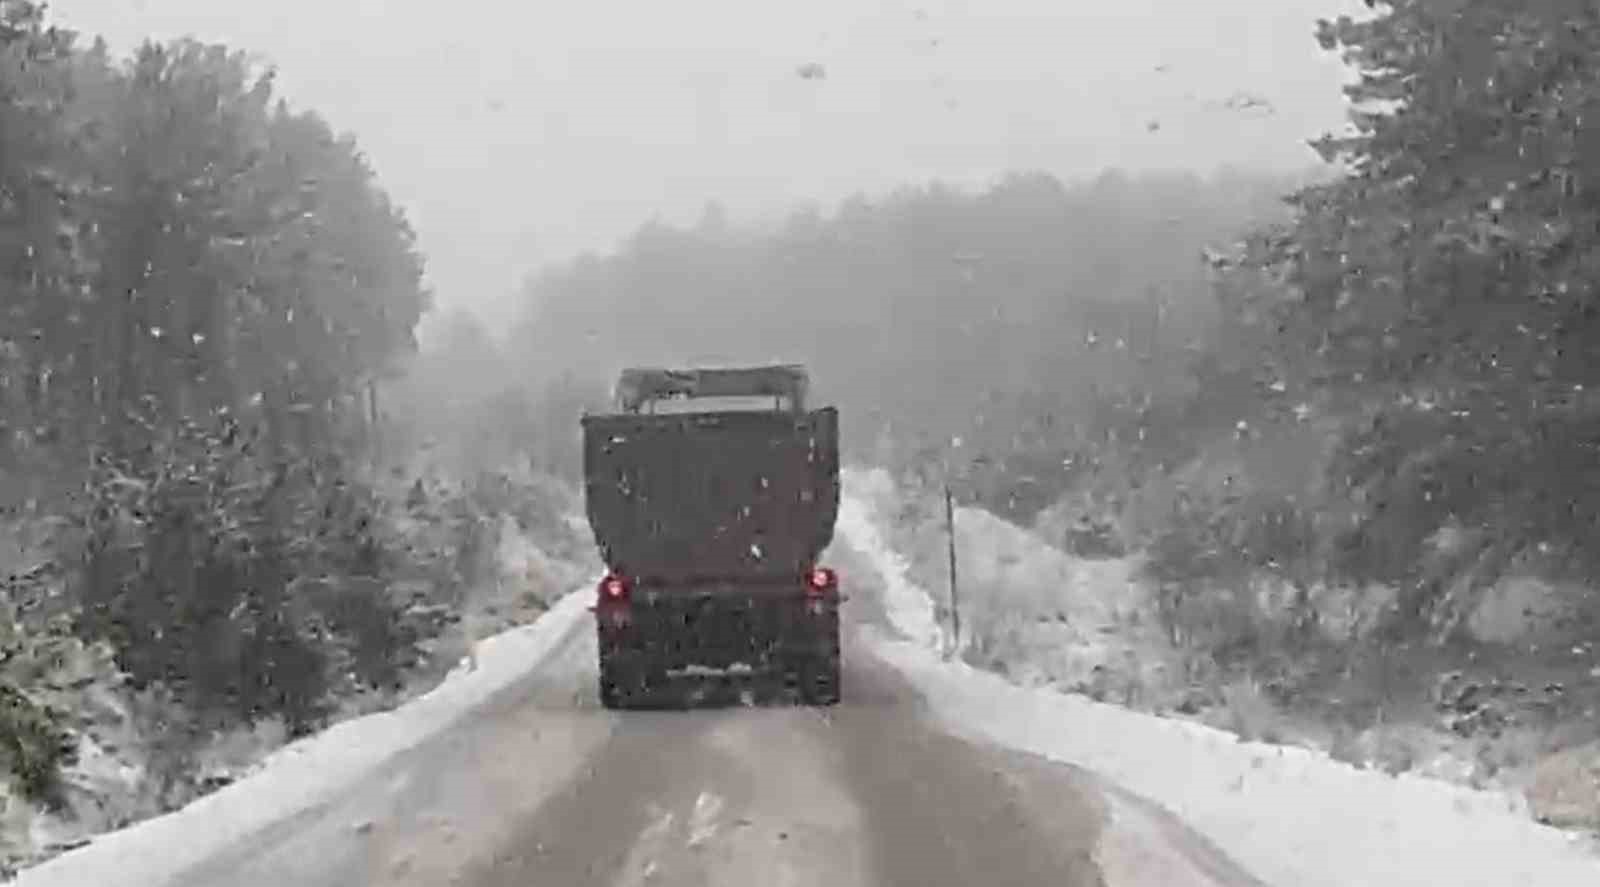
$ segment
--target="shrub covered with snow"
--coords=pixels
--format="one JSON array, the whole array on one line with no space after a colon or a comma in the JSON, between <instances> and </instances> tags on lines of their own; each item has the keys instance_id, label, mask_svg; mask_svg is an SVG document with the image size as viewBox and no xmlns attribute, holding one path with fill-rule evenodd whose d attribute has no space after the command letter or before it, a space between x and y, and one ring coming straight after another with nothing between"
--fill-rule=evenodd
<instances>
[{"instance_id":1,"label":"shrub covered with snow","mask_svg":"<svg viewBox=\"0 0 1600 887\"><path fill-rule=\"evenodd\" d=\"M269 537L248 520L262 502L247 475L231 488L209 482L207 473L225 470L214 451L186 467L103 487L89 532L57 533L38 565L12 575L0 617L0 692L14 703L0 707L0 798L5 804L0 869L48 857L93 835L162 813L249 775L266 755L313 727L393 707L438 685L481 638L535 620L564 591L594 575L574 492L558 481L532 476L495 476L472 483L426 482L419 498L408 483L326 484L317 495L288 499L286 516ZM244 671L206 665L198 657L254 648L201 643L192 607L147 612L147 630L176 619L183 631L165 631L166 647L145 638L107 632L126 607L173 600L154 594L118 600L110 591L134 581L187 576L172 560L186 550L203 570L209 557L231 552L229 539L250 534L280 541L285 566L276 599L291 639L309 653L316 685L300 710L257 706L246 715L217 704ZM213 616L211 641L256 637L262 609L246 606ZM247 602L270 588L246 583L228 590ZM73 554L98 539L98 557L79 562ZM178 486L192 494L188 499L170 494ZM85 562L80 574L60 566Z\"/></svg>"},{"instance_id":2,"label":"shrub covered with snow","mask_svg":"<svg viewBox=\"0 0 1600 887\"><path fill-rule=\"evenodd\" d=\"M907 577L932 594L945 631L953 626L952 607L960 608L962 654L967 660L1036 683L1052 683L1086 692L1143 695L1148 688L1169 683L1165 673L1175 665L1151 615L1155 605L1136 558L1089 560L1074 557L1045 543L1039 536L976 507L957 507L954 516L958 599L952 604L949 593L948 540L942 500L926 494L902 494L886 471L870 470L848 472L846 482L893 548L907 559Z\"/></svg>"}]
</instances>

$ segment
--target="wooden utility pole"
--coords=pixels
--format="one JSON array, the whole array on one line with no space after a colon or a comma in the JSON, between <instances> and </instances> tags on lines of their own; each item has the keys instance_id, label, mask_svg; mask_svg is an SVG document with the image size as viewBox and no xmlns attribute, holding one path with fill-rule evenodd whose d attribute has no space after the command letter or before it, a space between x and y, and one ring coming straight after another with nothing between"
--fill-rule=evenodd
<instances>
[{"instance_id":1,"label":"wooden utility pole","mask_svg":"<svg viewBox=\"0 0 1600 887\"><path fill-rule=\"evenodd\" d=\"M953 497L948 478L944 484L944 494L947 529L947 537L949 568L949 579L953 643L952 652L959 656L961 627L957 577L957 556L954 523Z\"/></svg>"},{"instance_id":2,"label":"wooden utility pole","mask_svg":"<svg viewBox=\"0 0 1600 887\"><path fill-rule=\"evenodd\" d=\"M369 378L368 385L368 403L371 455L374 471L382 471L382 449L378 392L375 378Z\"/></svg>"}]
</instances>

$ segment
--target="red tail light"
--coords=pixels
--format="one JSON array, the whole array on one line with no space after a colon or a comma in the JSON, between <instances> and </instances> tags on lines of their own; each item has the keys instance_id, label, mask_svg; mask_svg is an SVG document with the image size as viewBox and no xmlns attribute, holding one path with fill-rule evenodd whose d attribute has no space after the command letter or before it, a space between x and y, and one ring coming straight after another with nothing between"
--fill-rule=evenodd
<instances>
[{"instance_id":1,"label":"red tail light","mask_svg":"<svg viewBox=\"0 0 1600 887\"><path fill-rule=\"evenodd\" d=\"M628 597L630 590L627 580L623 577L615 575L609 575L600 582L599 590L601 599L605 601L622 601Z\"/></svg>"},{"instance_id":2,"label":"red tail light","mask_svg":"<svg viewBox=\"0 0 1600 887\"><path fill-rule=\"evenodd\" d=\"M612 573L601 580L598 586L598 598L595 605L589 609L596 614L603 630L614 631L626 628L632 621L631 584L625 576Z\"/></svg>"},{"instance_id":3,"label":"red tail light","mask_svg":"<svg viewBox=\"0 0 1600 887\"><path fill-rule=\"evenodd\" d=\"M807 591L814 595L822 594L837 588L837 576L833 570L825 567L819 567L811 571L808 577L807 584Z\"/></svg>"}]
</instances>

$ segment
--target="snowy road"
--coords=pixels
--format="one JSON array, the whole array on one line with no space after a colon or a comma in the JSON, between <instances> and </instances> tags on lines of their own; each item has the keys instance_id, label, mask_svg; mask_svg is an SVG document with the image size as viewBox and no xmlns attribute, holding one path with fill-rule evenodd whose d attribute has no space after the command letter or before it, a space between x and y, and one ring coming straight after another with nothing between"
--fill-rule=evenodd
<instances>
[{"instance_id":1,"label":"snowy road","mask_svg":"<svg viewBox=\"0 0 1600 887\"><path fill-rule=\"evenodd\" d=\"M910 684L874 653L859 626L881 624L875 589L858 587L850 608L846 702L835 708L712 706L689 711L608 713L594 697L594 644L587 619L574 620L541 667L450 728L388 761L332 799L236 841L165 883L175 887L278 887L282 885L463 885L467 887L613 885L908 885L1050 884L1057 887L1255 884L1172 823L1124 828L1089 775L1039 757L957 738L940 727ZM842 572L871 579L871 570L846 561Z\"/></svg>"}]
</instances>

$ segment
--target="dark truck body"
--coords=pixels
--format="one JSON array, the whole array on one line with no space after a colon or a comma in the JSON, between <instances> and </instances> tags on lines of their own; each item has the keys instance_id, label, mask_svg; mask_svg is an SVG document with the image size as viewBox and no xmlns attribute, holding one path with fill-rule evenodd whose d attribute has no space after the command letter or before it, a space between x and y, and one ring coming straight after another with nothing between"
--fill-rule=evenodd
<instances>
[{"instance_id":1,"label":"dark truck body","mask_svg":"<svg viewBox=\"0 0 1600 887\"><path fill-rule=\"evenodd\" d=\"M839 661L838 592L832 572L817 567L817 559L832 540L839 503L838 418L834 408L803 409L804 377L795 367L729 371L630 371L618 386L619 413L583 417L586 507L589 521L608 572L596 604L602 699L609 707L623 704L638 691L651 692L686 671L745 669L791 680L811 702L837 701ZM765 409L724 410L700 407L700 399L745 395L774 398ZM646 408L665 397L688 406L688 412L651 413Z\"/></svg>"}]
</instances>

